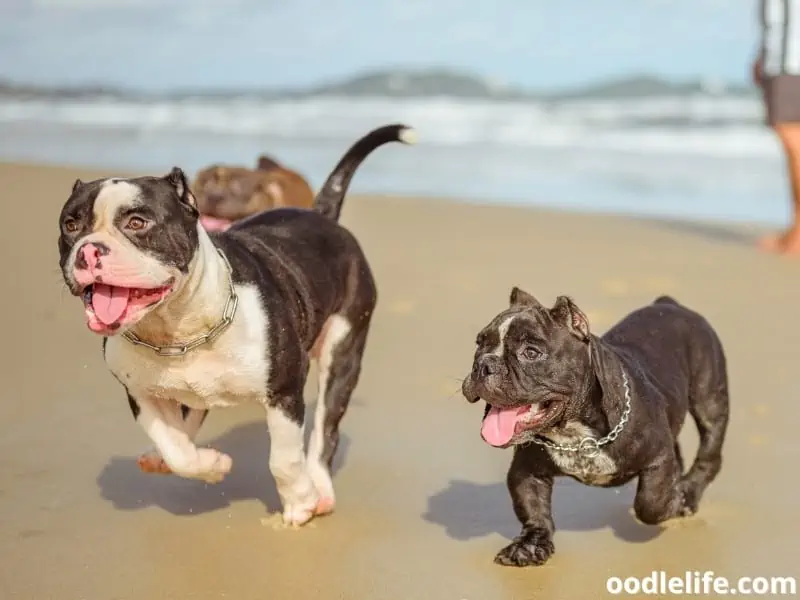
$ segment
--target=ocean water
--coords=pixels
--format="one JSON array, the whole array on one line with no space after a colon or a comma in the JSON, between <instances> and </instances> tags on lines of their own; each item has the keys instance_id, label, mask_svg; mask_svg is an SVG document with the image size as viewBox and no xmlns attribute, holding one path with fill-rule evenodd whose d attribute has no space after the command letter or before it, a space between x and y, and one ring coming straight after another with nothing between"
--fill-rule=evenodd
<instances>
[{"instance_id":1,"label":"ocean water","mask_svg":"<svg viewBox=\"0 0 800 600\"><path fill-rule=\"evenodd\" d=\"M757 98L699 94L624 99L580 99L558 102L531 101L499 102L444 98L395 99L314 97L297 100L260 100L244 97L143 100L107 98L0 98L0 160L20 160L161 174L176 164L192 173L210 163L253 164L262 151L303 172L317 187L347 147L369 129L389 122L403 122L417 128L420 142L415 147L385 146L371 155L357 173L350 190L355 193L415 194L485 203L521 204L646 216L752 222L772 226L785 225L790 213L784 160L772 132L762 125L762 108Z\"/></svg>"}]
</instances>

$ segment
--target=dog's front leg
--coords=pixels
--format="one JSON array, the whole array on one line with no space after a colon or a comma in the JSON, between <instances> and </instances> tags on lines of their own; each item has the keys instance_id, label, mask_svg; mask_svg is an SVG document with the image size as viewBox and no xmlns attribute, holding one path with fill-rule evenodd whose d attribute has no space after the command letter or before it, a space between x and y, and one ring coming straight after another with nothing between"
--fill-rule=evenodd
<instances>
[{"instance_id":1,"label":"dog's front leg","mask_svg":"<svg viewBox=\"0 0 800 600\"><path fill-rule=\"evenodd\" d=\"M196 448L193 438L205 415L203 411L190 412L184 420L180 405L170 399L133 397L129 395L129 401L135 417L152 441L160 455L147 454L139 458L139 465L145 472L174 473L183 477L202 480L212 484L222 480L231 469L232 461L229 456L211 448Z\"/></svg>"},{"instance_id":2,"label":"dog's front leg","mask_svg":"<svg viewBox=\"0 0 800 600\"><path fill-rule=\"evenodd\" d=\"M522 567L544 564L554 552L553 536L554 530L551 507L553 484L553 475L538 474L534 469L524 450L516 450L507 477L507 483L516 516L522 524L522 531L513 541L496 555L494 562L501 565Z\"/></svg>"},{"instance_id":3,"label":"dog's front leg","mask_svg":"<svg viewBox=\"0 0 800 600\"><path fill-rule=\"evenodd\" d=\"M669 519L680 516L687 516L693 513L691 508L686 502L684 495L684 484L681 480L682 473L680 463L672 445L664 452L647 468L639 476L637 491L634 502L634 511L638 519L646 524L655 525Z\"/></svg>"},{"instance_id":4,"label":"dog's front leg","mask_svg":"<svg viewBox=\"0 0 800 600\"><path fill-rule=\"evenodd\" d=\"M296 526L302 525L311 520L318 510L319 494L314 486L308 470L304 448L304 402L301 392L288 396L271 398L270 404L266 408L271 444L269 463L270 470L274 478L283 507L283 520L285 524Z\"/></svg>"}]
</instances>

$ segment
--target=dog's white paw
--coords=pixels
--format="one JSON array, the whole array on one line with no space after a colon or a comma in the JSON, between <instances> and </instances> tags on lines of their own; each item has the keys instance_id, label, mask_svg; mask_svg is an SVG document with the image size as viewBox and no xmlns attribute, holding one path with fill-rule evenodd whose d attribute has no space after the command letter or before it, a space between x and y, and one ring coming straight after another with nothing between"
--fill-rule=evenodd
<instances>
[{"instance_id":1,"label":"dog's white paw","mask_svg":"<svg viewBox=\"0 0 800 600\"><path fill-rule=\"evenodd\" d=\"M316 492L308 498L304 500L285 504L283 511L283 520L285 525L295 527L301 526L309 522L317 513L317 508L319 504L319 498Z\"/></svg>"},{"instance_id":2,"label":"dog's white paw","mask_svg":"<svg viewBox=\"0 0 800 600\"><path fill-rule=\"evenodd\" d=\"M157 473L166 474L173 473L184 478L201 480L211 484L218 483L229 473L232 467L232 460L230 456L210 448L200 448L192 459L184 461L180 461L170 465L159 455L151 453L140 456L137 462L141 470L148 473Z\"/></svg>"},{"instance_id":3,"label":"dog's white paw","mask_svg":"<svg viewBox=\"0 0 800 600\"><path fill-rule=\"evenodd\" d=\"M285 526L298 527L304 525L310 521L315 517L322 516L332 513L335 507L335 500L332 488L327 489L325 493L320 493L320 490L315 487L311 494L302 501L298 501L284 504L283 516L283 522Z\"/></svg>"},{"instance_id":4,"label":"dog's white paw","mask_svg":"<svg viewBox=\"0 0 800 600\"><path fill-rule=\"evenodd\" d=\"M218 483L222 481L227 474L231 471L232 465L232 458L226 454L210 448L202 448L198 450L198 466L196 474L193 477L204 480L208 483Z\"/></svg>"}]
</instances>

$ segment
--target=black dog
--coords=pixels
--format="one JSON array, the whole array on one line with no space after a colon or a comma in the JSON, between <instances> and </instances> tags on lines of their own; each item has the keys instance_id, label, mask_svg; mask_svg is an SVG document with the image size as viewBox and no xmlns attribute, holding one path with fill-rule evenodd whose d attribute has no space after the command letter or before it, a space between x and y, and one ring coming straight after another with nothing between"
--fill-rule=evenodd
<instances>
[{"instance_id":1,"label":"black dog","mask_svg":"<svg viewBox=\"0 0 800 600\"><path fill-rule=\"evenodd\" d=\"M487 404L481 431L484 441L496 447L515 447L507 481L515 513L522 525L522 533L496 555L495 563L512 566L542 565L554 553L551 501L554 477L566 475L591 486L617 487L639 477L634 506L637 517L646 524L656 524L672 518L694 514L705 489L720 471L722 449L729 416L729 398L725 355L717 334L703 317L665 296L632 313L601 337L590 334L587 318L569 298L561 295L549 310L529 294L515 287L510 294L510 307L495 317L478 335L472 371L463 383L463 394L471 403L483 399ZM688 410L699 430L700 444L696 459L686 475L677 439Z\"/></svg>"},{"instance_id":2,"label":"black dog","mask_svg":"<svg viewBox=\"0 0 800 600\"><path fill-rule=\"evenodd\" d=\"M270 467L283 505L284 522L300 526L316 515L332 512L335 503L330 467L339 442L339 428L358 380L371 319L377 300L377 289L368 261L355 236L338 223L344 197L357 168L372 151L389 142L414 143L414 130L401 124L377 128L354 143L334 168L316 198L312 210L285 208L258 213L219 233L208 233L199 222L198 206L182 170L176 167L164 177L112 178L88 182L76 181L60 215L60 266L71 293L82 298L88 327L103 337L105 363L124 388L134 416L155 446L155 452L143 455L138 463L143 471L218 482L231 470L232 458L212 448L198 448L194 440L210 409L251 404L263 406L271 441ZM304 454L304 388L312 359L317 362L319 387L312 439Z\"/></svg>"}]
</instances>

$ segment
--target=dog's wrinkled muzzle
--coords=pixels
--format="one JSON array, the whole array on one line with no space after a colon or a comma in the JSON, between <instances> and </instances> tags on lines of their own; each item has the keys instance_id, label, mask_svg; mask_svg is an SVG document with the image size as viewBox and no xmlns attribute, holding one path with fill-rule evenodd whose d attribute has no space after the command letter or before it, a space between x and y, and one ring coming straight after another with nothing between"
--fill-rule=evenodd
<instances>
[{"instance_id":1,"label":"dog's wrinkled muzzle","mask_svg":"<svg viewBox=\"0 0 800 600\"><path fill-rule=\"evenodd\" d=\"M73 293L82 297L88 326L94 332L105 335L113 333L142 315L144 310L162 300L171 290L174 279L164 267L111 241L107 242L94 240L85 242L76 250L72 274L75 285L70 286Z\"/></svg>"}]
</instances>

